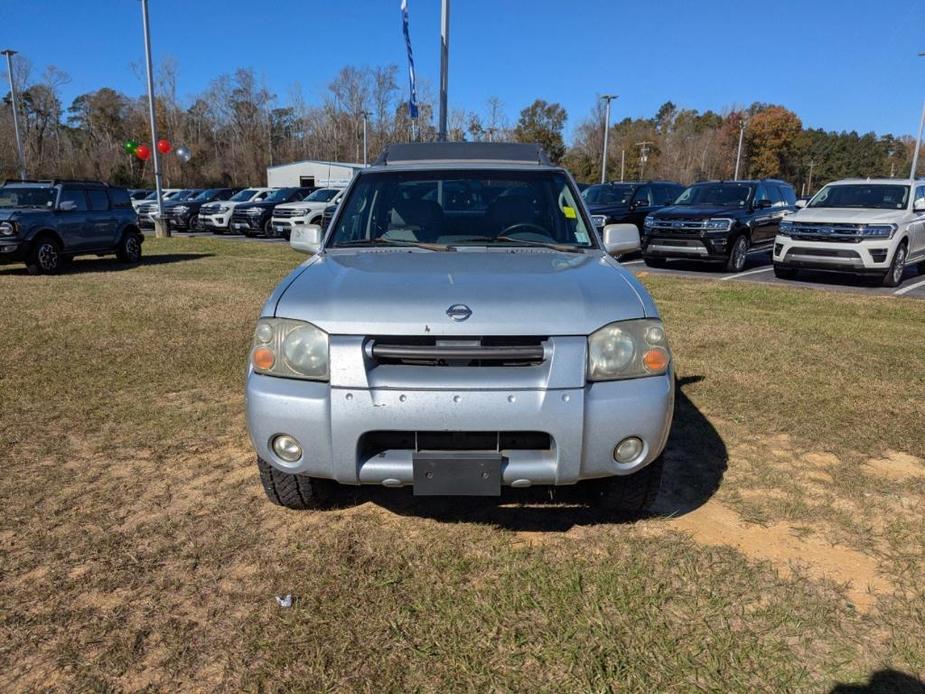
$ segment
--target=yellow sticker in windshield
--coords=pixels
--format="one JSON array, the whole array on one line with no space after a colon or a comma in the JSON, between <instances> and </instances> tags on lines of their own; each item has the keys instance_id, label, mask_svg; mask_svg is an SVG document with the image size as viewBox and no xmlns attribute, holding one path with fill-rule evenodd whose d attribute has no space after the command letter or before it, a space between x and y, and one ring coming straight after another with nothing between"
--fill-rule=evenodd
<instances>
[{"instance_id":1,"label":"yellow sticker in windshield","mask_svg":"<svg viewBox=\"0 0 925 694\"><path fill-rule=\"evenodd\" d=\"M572 219L576 219L577 217L576 211L572 207L568 206L564 206L562 209L564 214L566 218Z\"/></svg>"}]
</instances>

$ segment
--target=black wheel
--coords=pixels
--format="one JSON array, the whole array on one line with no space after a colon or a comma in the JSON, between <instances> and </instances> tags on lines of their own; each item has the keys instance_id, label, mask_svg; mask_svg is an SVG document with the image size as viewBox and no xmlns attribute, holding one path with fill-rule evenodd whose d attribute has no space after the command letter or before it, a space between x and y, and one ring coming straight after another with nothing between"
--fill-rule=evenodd
<instances>
[{"instance_id":1,"label":"black wheel","mask_svg":"<svg viewBox=\"0 0 925 694\"><path fill-rule=\"evenodd\" d=\"M272 238L276 236L274 232L272 227L271 220L268 219L263 226L263 233L265 238Z\"/></svg>"},{"instance_id":2,"label":"black wheel","mask_svg":"<svg viewBox=\"0 0 925 694\"><path fill-rule=\"evenodd\" d=\"M922 261L918 263L917 268L918 274L921 276L925 276L925 261Z\"/></svg>"},{"instance_id":3,"label":"black wheel","mask_svg":"<svg viewBox=\"0 0 925 694\"><path fill-rule=\"evenodd\" d=\"M26 262L27 271L31 274L36 275L42 274L53 275L59 273L63 265L60 244L55 240L51 238L40 238L33 245Z\"/></svg>"},{"instance_id":4,"label":"black wheel","mask_svg":"<svg viewBox=\"0 0 925 694\"><path fill-rule=\"evenodd\" d=\"M794 268L788 268L774 263L773 269L775 277L786 280L792 280L796 278L799 272Z\"/></svg>"},{"instance_id":5,"label":"black wheel","mask_svg":"<svg viewBox=\"0 0 925 694\"><path fill-rule=\"evenodd\" d=\"M901 243L896 250L890 268L883 277L881 283L885 287L897 287L901 283L905 268L905 262L907 254L905 243Z\"/></svg>"},{"instance_id":6,"label":"black wheel","mask_svg":"<svg viewBox=\"0 0 925 694\"><path fill-rule=\"evenodd\" d=\"M725 265L725 271L732 273L736 273L740 272L744 269L747 257L749 246L749 241L747 236L741 234L734 239L731 249L729 257Z\"/></svg>"},{"instance_id":7,"label":"black wheel","mask_svg":"<svg viewBox=\"0 0 925 694\"><path fill-rule=\"evenodd\" d=\"M664 268L666 265L666 260L663 258L656 258L644 258L644 262L648 267L659 268Z\"/></svg>"},{"instance_id":8,"label":"black wheel","mask_svg":"<svg viewBox=\"0 0 925 694\"><path fill-rule=\"evenodd\" d=\"M323 508L331 506L337 494L337 483L331 480L312 478L307 476L290 474L279 471L261 458L257 457L257 465L259 469L261 482L268 498L274 503L291 509L300 510Z\"/></svg>"},{"instance_id":9,"label":"black wheel","mask_svg":"<svg viewBox=\"0 0 925 694\"><path fill-rule=\"evenodd\" d=\"M632 475L595 480L584 483L588 486L588 495L591 505L601 510L621 516L636 516L644 514L651 506L655 499L660 485L663 468L663 458L659 458Z\"/></svg>"},{"instance_id":10,"label":"black wheel","mask_svg":"<svg viewBox=\"0 0 925 694\"><path fill-rule=\"evenodd\" d=\"M120 261L125 263L136 264L140 262L142 254L141 246L142 244L140 235L134 232L126 232L120 241L116 251L117 257Z\"/></svg>"},{"instance_id":11,"label":"black wheel","mask_svg":"<svg viewBox=\"0 0 925 694\"><path fill-rule=\"evenodd\" d=\"M199 220L198 215L193 214L189 219L187 225L187 232L196 232L200 231L199 226Z\"/></svg>"}]
</instances>

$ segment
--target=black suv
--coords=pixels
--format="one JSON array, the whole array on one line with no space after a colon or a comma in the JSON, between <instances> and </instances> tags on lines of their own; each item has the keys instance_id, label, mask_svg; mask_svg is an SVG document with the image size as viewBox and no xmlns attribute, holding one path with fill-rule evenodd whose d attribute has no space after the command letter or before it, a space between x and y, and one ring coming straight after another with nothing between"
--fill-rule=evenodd
<instances>
[{"instance_id":1,"label":"black suv","mask_svg":"<svg viewBox=\"0 0 925 694\"><path fill-rule=\"evenodd\" d=\"M267 237L274 236L271 226L271 220L274 208L280 204L300 201L313 192L318 187L288 187L278 189L272 192L264 199L253 203L243 203L235 207L231 217L229 228L234 232L239 232L250 237L261 233Z\"/></svg>"},{"instance_id":2,"label":"black suv","mask_svg":"<svg viewBox=\"0 0 925 694\"><path fill-rule=\"evenodd\" d=\"M611 182L589 186L581 193L596 228L601 231L605 225L617 223L634 223L641 231L646 216L666 206L671 205L684 189L682 185L669 181L649 181L633 182Z\"/></svg>"},{"instance_id":3,"label":"black suv","mask_svg":"<svg viewBox=\"0 0 925 694\"><path fill-rule=\"evenodd\" d=\"M98 182L49 180L45 181L7 181L0 188L0 261L25 263L30 274L56 274L75 256L88 254L101 255L114 254L123 262L140 263L143 238L138 226L128 190Z\"/></svg>"},{"instance_id":4,"label":"black suv","mask_svg":"<svg viewBox=\"0 0 925 694\"><path fill-rule=\"evenodd\" d=\"M793 187L784 181L773 179L758 180L716 181L697 183L687 188L672 205L647 216L644 222L644 233L641 240L643 257L647 265L661 268L669 258L722 262L728 272L740 272L744 267L749 252L771 250L781 218L796 210L796 197Z\"/></svg>"},{"instance_id":5,"label":"black suv","mask_svg":"<svg viewBox=\"0 0 925 694\"><path fill-rule=\"evenodd\" d=\"M203 205L211 202L227 200L242 189L238 188L214 188L203 190L194 196L183 199L164 200L164 218L171 229L191 231L200 231L199 220L199 211Z\"/></svg>"}]
</instances>

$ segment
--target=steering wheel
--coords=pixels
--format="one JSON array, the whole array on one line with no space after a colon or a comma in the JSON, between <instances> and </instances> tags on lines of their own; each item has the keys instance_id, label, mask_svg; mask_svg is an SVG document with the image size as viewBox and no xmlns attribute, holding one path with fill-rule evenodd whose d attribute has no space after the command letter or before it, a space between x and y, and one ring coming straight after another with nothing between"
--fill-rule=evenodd
<instances>
[{"instance_id":1,"label":"steering wheel","mask_svg":"<svg viewBox=\"0 0 925 694\"><path fill-rule=\"evenodd\" d=\"M521 228L538 230L544 237L553 240L546 228L534 223L526 222L520 222L509 226L501 231L501 233L497 236L508 236L516 229Z\"/></svg>"}]
</instances>

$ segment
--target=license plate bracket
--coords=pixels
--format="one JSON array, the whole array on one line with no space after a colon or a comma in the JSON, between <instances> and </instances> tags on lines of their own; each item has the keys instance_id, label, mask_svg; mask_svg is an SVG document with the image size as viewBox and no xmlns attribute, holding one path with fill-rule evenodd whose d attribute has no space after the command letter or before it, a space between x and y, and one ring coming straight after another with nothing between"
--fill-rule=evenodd
<instances>
[{"instance_id":1,"label":"license plate bracket","mask_svg":"<svg viewBox=\"0 0 925 694\"><path fill-rule=\"evenodd\" d=\"M502 457L500 453L464 452L417 452L412 455L413 473L413 495L418 496L501 496L501 471Z\"/></svg>"}]
</instances>

